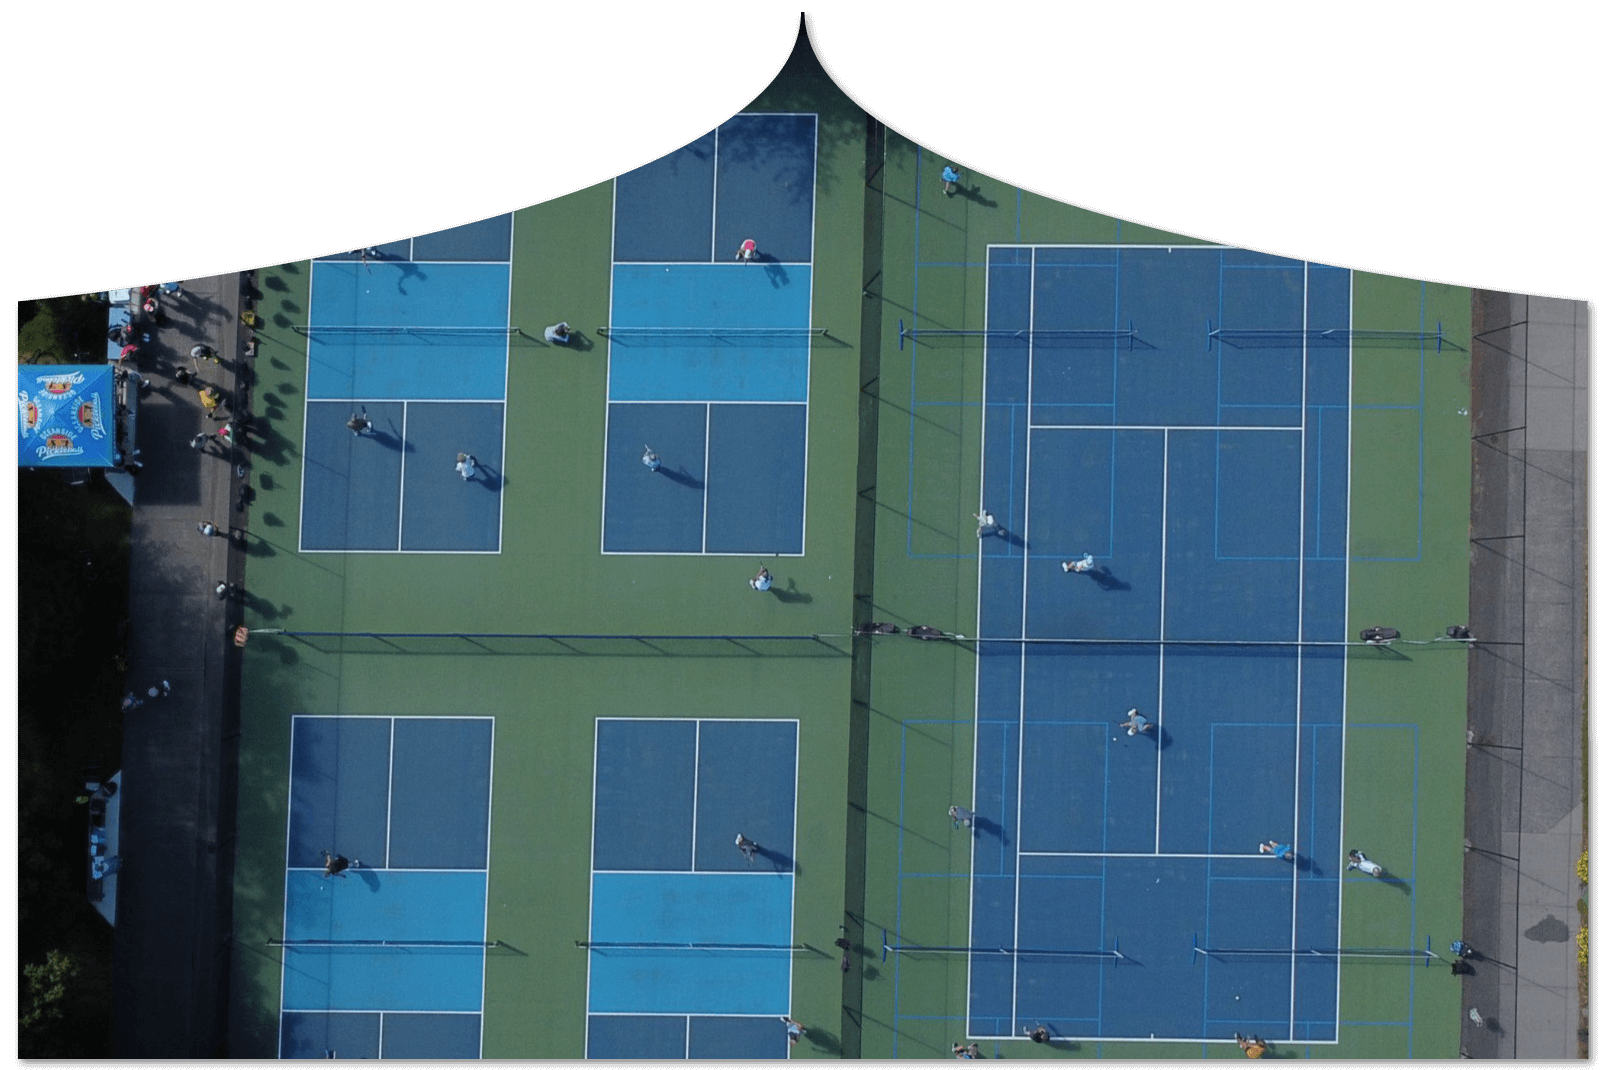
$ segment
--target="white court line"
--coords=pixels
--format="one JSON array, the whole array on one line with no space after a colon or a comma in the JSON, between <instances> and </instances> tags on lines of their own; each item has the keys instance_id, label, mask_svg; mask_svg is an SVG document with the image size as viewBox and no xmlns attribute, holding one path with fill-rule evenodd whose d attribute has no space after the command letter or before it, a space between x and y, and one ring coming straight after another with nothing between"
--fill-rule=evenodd
<instances>
[{"instance_id":1,"label":"white court line","mask_svg":"<svg viewBox=\"0 0 1606 1070\"><path fill-rule=\"evenodd\" d=\"M1303 432L1302 425L1147 425L1125 424L1041 424L1033 423L1028 425L1028 430L1115 431L1134 431L1167 432L1176 431L1209 432Z\"/></svg>"},{"instance_id":2,"label":"white court line","mask_svg":"<svg viewBox=\"0 0 1606 1070\"><path fill-rule=\"evenodd\" d=\"M1278 861L1269 855L1232 853L1186 852L1090 852L1068 851L1023 851L1018 852L1021 856L1051 858L1072 858L1081 857L1090 858L1191 859L1228 860L1237 859L1263 861Z\"/></svg>"},{"instance_id":3,"label":"white court line","mask_svg":"<svg viewBox=\"0 0 1606 1070\"><path fill-rule=\"evenodd\" d=\"M1295 636L1303 641L1303 602L1305 571L1306 472L1308 457L1308 378L1310 370L1309 327L1310 286L1309 262L1304 262L1302 277L1302 363L1299 497L1299 554ZM1295 662L1296 672L1294 756L1293 771L1293 817L1292 842L1297 858L1300 842L1301 804L1303 673L1304 652L1297 647ZM1295 866L1291 893L1290 948L1298 947L1298 902L1301 879ZM1289 1035L1293 1035L1295 1025L1298 969L1290 968L1289 973Z\"/></svg>"},{"instance_id":4,"label":"white court line","mask_svg":"<svg viewBox=\"0 0 1606 1070\"><path fill-rule=\"evenodd\" d=\"M697 825L700 784L700 773L701 719L694 720L693 789L691 816L691 872L697 872L696 846L697 842Z\"/></svg>"},{"instance_id":5,"label":"white court line","mask_svg":"<svg viewBox=\"0 0 1606 1070\"><path fill-rule=\"evenodd\" d=\"M485 897L482 912L484 927L481 935L488 939L490 922L489 899L490 890L489 865L491 858L491 847L494 801L495 722L494 717L488 718L491 736L487 772L487 806L484 861L485 867L484 893ZM479 1032L477 1054L483 1054L485 1019L485 1007L489 959L489 949L482 956L482 967Z\"/></svg>"},{"instance_id":6,"label":"white court line","mask_svg":"<svg viewBox=\"0 0 1606 1070\"><path fill-rule=\"evenodd\" d=\"M1162 466L1162 510L1160 523L1161 539L1158 634L1163 637L1165 633L1167 554L1168 536L1169 430L1163 434ZM1163 742L1164 724L1165 643L1159 645L1158 659L1156 725L1157 744ZM1159 854L1161 838L1162 773L1163 746L1156 745L1155 750L1155 852Z\"/></svg>"},{"instance_id":7,"label":"white court line","mask_svg":"<svg viewBox=\"0 0 1606 1070\"><path fill-rule=\"evenodd\" d=\"M395 552L404 551L403 535L405 516L405 481L407 458L407 428L409 403L402 402L402 436L403 448L399 451L401 455L398 485L398 531Z\"/></svg>"},{"instance_id":8,"label":"white court line","mask_svg":"<svg viewBox=\"0 0 1606 1070\"><path fill-rule=\"evenodd\" d=\"M707 553L707 538L708 532L707 513L708 509L711 444L711 418L712 404L705 402L705 422L702 508L701 529L701 552Z\"/></svg>"},{"instance_id":9,"label":"white court line","mask_svg":"<svg viewBox=\"0 0 1606 1070\"><path fill-rule=\"evenodd\" d=\"M1044 249L1109 249L1125 251L1154 249L1215 250L1237 251L1241 247L1211 244L1177 243L1148 243L1144 244L1124 243L1033 243L1011 242L1009 243L987 243L986 247L989 251L993 249L1028 249L1034 251Z\"/></svg>"},{"instance_id":10,"label":"white court line","mask_svg":"<svg viewBox=\"0 0 1606 1070\"><path fill-rule=\"evenodd\" d=\"M1017 784L1016 793L1013 925L1012 934L1013 946L1020 947L1021 843L1023 839L1024 803L1025 708L1026 704L1027 646L1022 643L1020 654L1020 672L1017 717ZM1028 635L1028 598L1031 555L1026 550L1030 543L1032 436L1028 429L1026 436L1021 540L1023 545L1020 633L1023 638ZM1035 330L1027 339L1027 366L1028 380L1026 394L1029 403L1033 396L1035 368ZM1018 1019L1019 956L1014 956L1011 963L1011 1022ZM1032 280L1028 297L1028 324L1035 327L1035 250L1032 250L1028 277Z\"/></svg>"},{"instance_id":11,"label":"white court line","mask_svg":"<svg viewBox=\"0 0 1606 1070\"><path fill-rule=\"evenodd\" d=\"M1345 593L1343 636L1350 635L1349 598L1352 562L1350 541L1353 491L1354 391L1354 347L1352 342L1347 348L1348 368L1346 406L1346 463L1346 511L1343 589ZM1341 734L1339 815L1340 819L1340 846L1344 841L1345 806L1344 802L1347 767L1347 696L1348 670L1341 674ZM1339 880L1338 886L1336 947L1343 947L1343 902L1345 881ZM1334 1021L1339 1022L1340 994L1342 990L1342 956L1340 956L1335 973L1334 1004ZM1354 271L1349 273L1349 328L1353 339L1354 319Z\"/></svg>"},{"instance_id":12,"label":"white court line","mask_svg":"<svg viewBox=\"0 0 1606 1070\"><path fill-rule=\"evenodd\" d=\"M595 851L597 828L597 796L599 779L598 772L600 749L600 726L604 718L595 718L593 725L593 751L591 829L591 844L589 852L588 900L586 919L586 936L589 941L594 935L595 907L595 880L597 873ZM588 953L586 957L585 1009L588 1016L591 1012L590 997L593 991L590 982L592 955ZM589 1051L589 1028L586 1032L585 1049Z\"/></svg>"},{"instance_id":13,"label":"white court line","mask_svg":"<svg viewBox=\"0 0 1606 1070\"><path fill-rule=\"evenodd\" d=\"M392 811L394 788L395 717L390 718L389 751L387 758L387 790L386 813L385 852L385 865L388 870L391 851L390 843L392 826Z\"/></svg>"},{"instance_id":14,"label":"white court line","mask_svg":"<svg viewBox=\"0 0 1606 1070\"><path fill-rule=\"evenodd\" d=\"M709 263L716 262L718 255L716 244L717 234L718 200L719 130L719 124L713 130L714 139L711 196L710 231L710 252Z\"/></svg>"}]
</instances>

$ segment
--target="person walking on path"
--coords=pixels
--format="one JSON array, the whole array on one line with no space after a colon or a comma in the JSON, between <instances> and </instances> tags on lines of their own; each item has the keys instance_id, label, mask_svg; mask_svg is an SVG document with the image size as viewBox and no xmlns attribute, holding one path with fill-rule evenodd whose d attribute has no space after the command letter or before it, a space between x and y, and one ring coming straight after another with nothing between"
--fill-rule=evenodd
<instances>
[{"instance_id":1,"label":"person walking on path","mask_svg":"<svg viewBox=\"0 0 1606 1070\"><path fill-rule=\"evenodd\" d=\"M949 807L948 813L954 828L965 827L973 827L976 815L968 808L955 804Z\"/></svg>"},{"instance_id":2,"label":"person walking on path","mask_svg":"<svg viewBox=\"0 0 1606 1070\"><path fill-rule=\"evenodd\" d=\"M555 344L568 344L575 333L566 322L560 322L544 329L544 338L547 342Z\"/></svg>"},{"instance_id":3,"label":"person walking on path","mask_svg":"<svg viewBox=\"0 0 1606 1070\"><path fill-rule=\"evenodd\" d=\"M198 522L197 527L198 531L204 536L211 537L223 537L223 532L214 524L208 520L203 520Z\"/></svg>"},{"instance_id":4,"label":"person walking on path","mask_svg":"<svg viewBox=\"0 0 1606 1070\"><path fill-rule=\"evenodd\" d=\"M767 567L761 566L757 574L749 582L751 587L756 591L765 592L771 589L773 578Z\"/></svg>"},{"instance_id":5,"label":"person walking on path","mask_svg":"<svg viewBox=\"0 0 1606 1070\"><path fill-rule=\"evenodd\" d=\"M745 264L751 262L757 258L756 240L749 238L743 240L735 257L736 260Z\"/></svg>"},{"instance_id":6,"label":"person walking on path","mask_svg":"<svg viewBox=\"0 0 1606 1070\"><path fill-rule=\"evenodd\" d=\"M201 432L194 436L189 442L190 448L203 453L207 452L207 446L211 436L209 432Z\"/></svg>"},{"instance_id":7,"label":"person walking on path","mask_svg":"<svg viewBox=\"0 0 1606 1070\"><path fill-rule=\"evenodd\" d=\"M346 870L352 866L361 866L360 860L351 860L342 855L333 853L326 849L321 852L325 862L323 875L326 879L331 876L339 876L344 880L347 876Z\"/></svg>"},{"instance_id":8,"label":"person walking on path","mask_svg":"<svg viewBox=\"0 0 1606 1070\"><path fill-rule=\"evenodd\" d=\"M1095 568L1093 556L1086 552L1082 558L1072 561L1061 562L1062 570L1068 573L1082 573L1091 572Z\"/></svg>"},{"instance_id":9,"label":"person walking on path","mask_svg":"<svg viewBox=\"0 0 1606 1070\"><path fill-rule=\"evenodd\" d=\"M239 589L237 585L229 581L221 580L216 582L214 589L217 599L221 601L230 599L239 593Z\"/></svg>"},{"instance_id":10,"label":"person walking on path","mask_svg":"<svg viewBox=\"0 0 1606 1070\"><path fill-rule=\"evenodd\" d=\"M794 1045L807 1032L804 1026L788 1016L781 1016L780 1021L785 1025L789 1046Z\"/></svg>"},{"instance_id":11,"label":"person walking on path","mask_svg":"<svg viewBox=\"0 0 1606 1070\"><path fill-rule=\"evenodd\" d=\"M661 460L658 454L652 450L650 446L644 446L643 454L641 459L649 471L657 472L661 466Z\"/></svg>"},{"instance_id":12,"label":"person walking on path","mask_svg":"<svg viewBox=\"0 0 1606 1070\"><path fill-rule=\"evenodd\" d=\"M754 841L745 837L743 833L738 832L735 838L735 845L741 853L748 865L752 865L756 854L760 849L759 845Z\"/></svg>"},{"instance_id":13,"label":"person walking on path","mask_svg":"<svg viewBox=\"0 0 1606 1070\"><path fill-rule=\"evenodd\" d=\"M1271 854L1276 858L1291 862L1295 861L1295 856L1291 845L1280 843L1274 840L1269 840L1259 844L1259 852L1263 854Z\"/></svg>"},{"instance_id":14,"label":"person walking on path","mask_svg":"<svg viewBox=\"0 0 1606 1070\"><path fill-rule=\"evenodd\" d=\"M472 481L477 475L477 460L472 454L460 453L457 456L456 471L464 481Z\"/></svg>"},{"instance_id":15,"label":"person walking on path","mask_svg":"<svg viewBox=\"0 0 1606 1070\"><path fill-rule=\"evenodd\" d=\"M950 197L958 191L958 183L963 175L951 164L945 164L941 174L944 194Z\"/></svg>"},{"instance_id":16,"label":"person walking on path","mask_svg":"<svg viewBox=\"0 0 1606 1070\"><path fill-rule=\"evenodd\" d=\"M1348 860L1346 870L1358 869L1374 877L1381 877L1383 873L1383 867L1371 860L1360 851L1352 848L1348 853Z\"/></svg>"},{"instance_id":17,"label":"person walking on path","mask_svg":"<svg viewBox=\"0 0 1606 1070\"><path fill-rule=\"evenodd\" d=\"M998 525L993 514L984 507L979 512L973 515L978 522L977 537L982 538L991 535L1002 536L1005 530Z\"/></svg>"},{"instance_id":18,"label":"person walking on path","mask_svg":"<svg viewBox=\"0 0 1606 1070\"><path fill-rule=\"evenodd\" d=\"M122 708L125 712L138 708L147 702L166 697L171 693L171 683L164 678L159 683L148 688L143 697L137 696L132 690L126 694L122 701Z\"/></svg>"},{"instance_id":19,"label":"person walking on path","mask_svg":"<svg viewBox=\"0 0 1606 1070\"><path fill-rule=\"evenodd\" d=\"M372 433L372 424L366 412L366 406L361 406L359 412L354 412L346 424L356 438L363 435Z\"/></svg>"},{"instance_id":20,"label":"person walking on path","mask_svg":"<svg viewBox=\"0 0 1606 1070\"><path fill-rule=\"evenodd\" d=\"M1126 728L1129 736L1141 733L1148 733L1153 731L1155 725L1135 708L1128 711L1127 721L1118 723L1118 727Z\"/></svg>"}]
</instances>

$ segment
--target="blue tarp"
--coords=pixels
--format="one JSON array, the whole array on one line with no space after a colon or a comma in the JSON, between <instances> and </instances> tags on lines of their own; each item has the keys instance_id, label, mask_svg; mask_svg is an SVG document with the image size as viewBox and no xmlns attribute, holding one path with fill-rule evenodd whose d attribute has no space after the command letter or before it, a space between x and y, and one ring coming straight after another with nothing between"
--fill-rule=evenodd
<instances>
[{"instance_id":1,"label":"blue tarp","mask_svg":"<svg viewBox=\"0 0 1606 1070\"><path fill-rule=\"evenodd\" d=\"M22 365L18 367L18 460L21 467L113 467L116 459L116 388L114 367L103 365Z\"/></svg>"}]
</instances>

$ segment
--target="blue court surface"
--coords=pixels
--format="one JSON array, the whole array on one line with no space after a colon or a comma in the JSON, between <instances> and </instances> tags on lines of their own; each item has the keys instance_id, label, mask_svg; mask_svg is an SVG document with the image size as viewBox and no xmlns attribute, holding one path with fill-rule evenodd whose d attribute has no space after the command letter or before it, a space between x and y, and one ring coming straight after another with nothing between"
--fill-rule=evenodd
<instances>
[{"instance_id":1,"label":"blue court surface","mask_svg":"<svg viewBox=\"0 0 1606 1070\"><path fill-rule=\"evenodd\" d=\"M412 718L297 716L292 721L290 817L287 851L281 1011L281 1057L324 1057L330 1050L347 1057L467 1058L478 1057L483 992L493 719L474 717ZM353 863L344 875L324 876L324 850L345 856ZM454 769L451 779L437 775L443 763Z\"/></svg>"},{"instance_id":2,"label":"blue court surface","mask_svg":"<svg viewBox=\"0 0 1606 1070\"><path fill-rule=\"evenodd\" d=\"M364 261L351 254L313 261L307 341L308 363L300 548L304 552L498 552L500 541L508 359L511 217L505 216L383 247ZM458 454L472 455L478 464L473 478L464 481L456 470ZM354 435L346 422L363 412L373 425L366 434Z\"/></svg>"},{"instance_id":3,"label":"blue court surface","mask_svg":"<svg viewBox=\"0 0 1606 1070\"><path fill-rule=\"evenodd\" d=\"M782 1058L788 1048L778 1018L790 1011L798 729L796 721L599 719L597 725L588 993L588 1058L685 1058ZM750 858L736 846L738 833L755 844Z\"/></svg>"},{"instance_id":4,"label":"blue court surface","mask_svg":"<svg viewBox=\"0 0 1606 1070\"><path fill-rule=\"evenodd\" d=\"M975 1037L1014 1037L1040 1021L1062 1038L1219 1040L1240 1032L1305 1043L1337 1039L1338 959L1293 952L1339 948L1349 401L1348 348L1309 345L1311 331L1349 328L1349 272L1224 248L1004 247L990 249L982 501L1004 530L981 539L978 703L970 945L1035 952L971 956L966 1032ZM1135 707L1153 722L1154 733L1133 735L1118 726ZM1257 851L1268 838L1295 846L1294 865ZM1255 332L1254 348L1222 345L1222 329ZM1061 563L1092 553L1094 572L1066 572Z\"/></svg>"},{"instance_id":5,"label":"blue court surface","mask_svg":"<svg viewBox=\"0 0 1606 1070\"><path fill-rule=\"evenodd\" d=\"M812 301L812 249L817 119L816 115L739 115L699 141L616 180L614 264L609 330L608 425L603 553L786 555L802 553ZM759 246L757 263L736 263L733 252L749 237ZM640 460L647 447L659 454L663 466L652 472Z\"/></svg>"}]
</instances>

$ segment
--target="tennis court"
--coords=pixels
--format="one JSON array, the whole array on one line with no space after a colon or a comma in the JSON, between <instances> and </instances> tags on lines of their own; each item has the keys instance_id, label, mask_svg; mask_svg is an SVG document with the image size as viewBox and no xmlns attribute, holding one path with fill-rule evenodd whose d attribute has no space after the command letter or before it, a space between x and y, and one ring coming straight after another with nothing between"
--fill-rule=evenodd
<instances>
[{"instance_id":1,"label":"tennis court","mask_svg":"<svg viewBox=\"0 0 1606 1070\"><path fill-rule=\"evenodd\" d=\"M1015 1036L1040 1021L1064 1037L1200 1039L1250 1032L1285 1040L1332 1040L1338 1023L1336 959L1194 957L1193 945L1262 950L1338 947L1343 726L1342 648L1303 645L1344 641L1348 351L1308 351L1306 327L1349 329L1348 272L1220 248L1001 248L990 250L987 330L987 365L982 496L1007 533L981 539L980 633L977 693L976 809L998 817L974 838L973 945L1120 953L1124 956L978 956L971 964L968 1032L979 1037ZM1291 332L1284 347L1241 351L1208 343L1210 323ZM1118 325L1133 333L1097 344L1060 335ZM1291 866L1256 849L1266 839L1292 843L1300 861ZM1134 707L1152 719L1153 731L1136 736L1117 726ZM1093 573L1068 572L1063 565L1092 553Z\"/></svg>"},{"instance_id":2,"label":"tennis court","mask_svg":"<svg viewBox=\"0 0 1606 1070\"><path fill-rule=\"evenodd\" d=\"M290 807L286 860L281 1001L280 1058L317 1058L333 1052L345 1058L479 1057L486 941L486 906L494 719L486 718L297 717L292 721ZM324 851L349 857L353 867L330 878L324 872Z\"/></svg>"},{"instance_id":3,"label":"tennis court","mask_svg":"<svg viewBox=\"0 0 1606 1070\"><path fill-rule=\"evenodd\" d=\"M494 553L500 551L508 375L512 216L501 216L439 233L312 262L307 320L299 330L308 348L300 547L303 552L325 551ZM458 454L470 454L478 463L474 479L462 479L455 468ZM356 435L347 422L363 412L372 426Z\"/></svg>"},{"instance_id":4,"label":"tennis court","mask_svg":"<svg viewBox=\"0 0 1606 1070\"><path fill-rule=\"evenodd\" d=\"M790 555L803 554L812 300L812 273L817 117L811 114L740 114L685 148L619 178L615 184L612 283L610 294L604 553ZM757 260L738 263L733 254L747 238L757 243ZM660 458L655 470L641 463L648 448Z\"/></svg>"},{"instance_id":5,"label":"tennis court","mask_svg":"<svg viewBox=\"0 0 1606 1070\"><path fill-rule=\"evenodd\" d=\"M1436 349L1467 318L1459 297L1311 263L1187 242L973 176L946 198L930 152L869 124L806 50L749 110L646 168L494 221L260 273L268 307L258 368L286 444L255 502L242 731L231 1042L239 1055L561 1059L942 1058L957 1039L986 1041L989 1056L1230 1057L1234 1031L1320 1055L1444 1052L1453 995L1424 949L1450 937L1454 890L1420 877L1453 867L1456 781L1443 752L1465 656L1352 648L1356 629L1380 621L1424 631L1465 612L1465 503L1429 490L1457 470L1455 360ZM1345 849L1377 851L1389 879L1345 875ZM344 878L321 875L324 848L361 860ZM578 331L571 345L543 343L539 329L563 318ZM465 482L451 467L459 451L478 457L480 478ZM776 572L771 592L750 588L754 557ZM1119 723L1136 707L1155 730L1129 736ZM911 642L917 623L969 639ZM986 508L1002 530L978 539L972 514ZM1292 845L1294 864L1259 852L1266 839ZM956 802L977 811L968 829L943 815ZM793 1046L779 1016L808 1026ZM1022 1038L1041 1023L1055 1047ZM365 408L373 434L346 427Z\"/></svg>"},{"instance_id":6,"label":"tennis court","mask_svg":"<svg viewBox=\"0 0 1606 1070\"><path fill-rule=\"evenodd\" d=\"M596 726L596 775L592 827L591 921L589 939L587 1058L772 1058L785 1056L785 1034L775 1021L791 1009L798 727L796 721L634 719L599 719ZM737 846L738 835L754 844L747 852Z\"/></svg>"}]
</instances>

